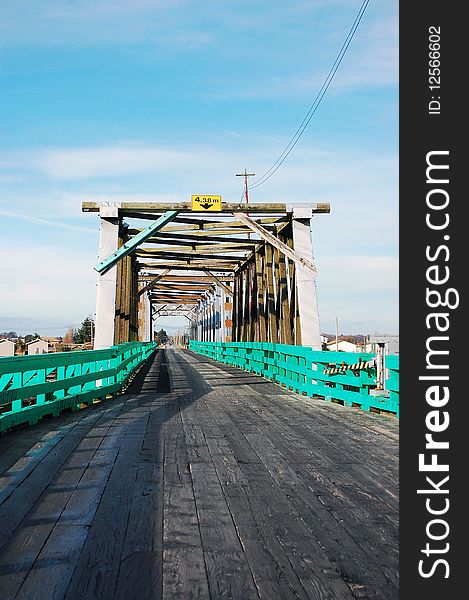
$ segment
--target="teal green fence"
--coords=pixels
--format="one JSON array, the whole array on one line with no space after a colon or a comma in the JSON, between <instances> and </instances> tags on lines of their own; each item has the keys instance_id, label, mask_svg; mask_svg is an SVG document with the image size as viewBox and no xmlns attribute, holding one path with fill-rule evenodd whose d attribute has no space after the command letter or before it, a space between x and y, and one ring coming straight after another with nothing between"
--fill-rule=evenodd
<instances>
[{"instance_id":1,"label":"teal green fence","mask_svg":"<svg viewBox=\"0 0 469 600\"><path fill-rule=\"evenodd\" d=\"M105 399L108 395L120 392L135 369L152 354L156 347L155 343L131 342L101 350L66 352L27 356L16 356L0 358L0 433L23 423L34 424L45 415L57 416L65 409L77 410L82 404L91 404L94 400Z\"/></svg>"},{"instance_id":2,"label":"teal green fence","mask_svg":"<svg viewBox=\"0 0 469 600\"><path fill-rule=\"evenodd\" d=\"M390 387L382 391L376 390L376 375L375 354L365 353L325 352L306 347L278 344L245 342L222 343L214 342L199 342L191 339L189 348L193 351L224 363L232 365L264 377L284 386L288 389L310 397L317 396L330 401L338 401L347 406L358 406L365 410L379 410L399 414L399 356L387 356L386 367L391 376L388 380Z\"/></svg>"},{"instance_id":3,"label":"teal green fence","mask_svg":"<svg viewBox=\"0 0 469 600\"><path fill-rule=\"evenodd\" d=\"M390 355L386 357L386 366L388 373L388 378L386 381L386 388L390 394L390 400L396 404L398 408L399 404L399 355Z\"/></svg>"}]
</instances>

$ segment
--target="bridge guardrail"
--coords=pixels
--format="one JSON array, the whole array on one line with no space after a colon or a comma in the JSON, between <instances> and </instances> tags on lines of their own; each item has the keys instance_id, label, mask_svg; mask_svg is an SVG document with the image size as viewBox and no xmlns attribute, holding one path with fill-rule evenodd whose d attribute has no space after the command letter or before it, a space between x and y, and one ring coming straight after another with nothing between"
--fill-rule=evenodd
<instances>
[{"instance_id":1,"label":"bridge guardrail","mask_svg":"<svg viewBox=\"0 0 469 600\"><path fill-rule=\"evenodd\" d=\"M386 383L386 390L380 391L376 390L376 377L375 354L320 351L307 347L279 344L248 342L202 342L191 340L189 347L192 351L257 374L284 386L288 389L310 397L317 396L330 401L339 401L348 406L358 406L365 410L377 409L399 415L399 357L395 355L386 356L386 368L390 375Z\"/></svg>"},{"instance_id":2,"label":"bridge guardrail","mask_svg":"<svg viewBox=\"0 0 469 600\"><path fill-rule=\"evenodd\" d=\"M98 399L105 399L107 395L120 392L134 370L156 349L155 342L129 342L101 350L63 352L28 356L16 356L0 358L0 433L23 423L33 424L46 415L58 416L65 409L77 410L81 404L89 404Z\"/></svg>"}]
</instances>

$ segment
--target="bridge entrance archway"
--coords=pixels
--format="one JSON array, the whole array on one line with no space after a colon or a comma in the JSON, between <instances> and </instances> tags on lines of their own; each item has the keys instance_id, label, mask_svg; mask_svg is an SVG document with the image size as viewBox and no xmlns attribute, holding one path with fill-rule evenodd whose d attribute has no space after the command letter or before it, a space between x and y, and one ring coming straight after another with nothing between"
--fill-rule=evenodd
<instances>
[{"instance_id":1,"label":"bridge entrance archway","mask_svg":"<svg viewBox=\"0 0 469 600\"><path fill-rule=\"evenodd\" d=\"M200 341L252 341L304 345L321 348L315 269L311 236L311 220L315 214L330 213L330 204L290 205L280 203L258 204L223 204L218 211L194 212L190 203L163 204L157 203L102 203L86 202L81 206L84 212L98 213L100 220L99 264L95 267L98 272L95 345L96 349L135 340L148 341L153 337L153 319L165 315L184 315L188 320L191 338Z\"/></svg>"}]
</instances>

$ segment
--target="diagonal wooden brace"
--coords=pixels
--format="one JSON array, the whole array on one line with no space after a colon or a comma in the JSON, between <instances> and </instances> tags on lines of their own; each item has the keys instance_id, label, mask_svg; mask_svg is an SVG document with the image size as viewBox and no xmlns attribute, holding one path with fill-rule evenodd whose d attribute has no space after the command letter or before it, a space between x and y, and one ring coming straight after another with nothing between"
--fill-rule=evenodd
<instances>
[{"instance_id":1,"label":"diagonal wooden brace","mask_svg":"<svg viewBox=\"0 0 469 600\"><path fill-rule=\"evenodd\" d=\"M205 273L212 278L212 280L230 296L232 296L233 295L233 291L211 272L205 269Z\"/></svg>"},{"instance_id":2,"label":"diagonal wooden brace","mask_svg":"<svg viewBox=\"0 0 469 600\"><path fill-rule=\"evenodd\" d=\"M278 239L268 231L261 225L244 213L237 213L236 217L254 232L258 233L261 237L263 239L279 250L298 265L306 269L314 275L317 275L317 270L314 264L301 256Z\"/></svg>"},{"instance_id":3,"label":"diagonal wooden brace","mask_svg":"<svg viewBox=\"0 0 469 600\"><path fill-rule=\"evenodd\" d=\"M168 274L171 270L172 269L166 269L154 278L147 284L138 292L138 296L140 296L147 291L151 289L155 286L158 281Z\"/></svg>"},{"instance_id":4,"label":"diagonal wooden brace","mask_svg":"<svg viewBox=\"0 0 469 600\"><path fill-rule=\"evenodd\" d=\"M178 211L170 210L161 215L156 221L118 248L115 252L98 263L94 268L98 273L103 274L114 266L119 260L135 251L137 247L149 238L177 216Z\"/></svg>"}]
</instances>

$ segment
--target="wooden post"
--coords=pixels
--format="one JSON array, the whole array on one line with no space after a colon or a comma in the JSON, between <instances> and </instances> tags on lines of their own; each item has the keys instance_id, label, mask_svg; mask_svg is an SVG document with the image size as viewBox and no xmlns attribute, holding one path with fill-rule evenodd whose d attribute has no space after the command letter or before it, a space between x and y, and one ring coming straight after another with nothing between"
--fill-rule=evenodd
<instances>
[{"instance_id":1,"label":"wooden post","mask_svg":"<svg viewBox=\"0 0 469 600\"><path fill-rule=\"evenodd\" d=\"M293 343L296 345L301 345L301 325L298 312L296 281L296 264L289 259L288 263L290 283L290 304L291 326L293 337ZM287 244L289 247L293 247L293 240L291 237L287 239Z\"/></svg>"},{"instance_id":2,"label":"wooden post","mask_svg":"<svg viewBox=\"0 0 469 600\"><path fill-rule=\"evenodd\" d=\"M286 273L286 262L287 258L278 251L277 250L277 255L279 266L279 273L278 304L279 324L282 337L282 343L287 344L293 344L293 334L291 324L291 320Z\"/></svg>"},{"instance_id":3,"label":"wooden post","mask_svg":"<svg viewBox=\"0 0 469 600\"><path fill-rule=\"evenodd\" d=\"M267 277L267 311L268 333L268 341L272 343L278 343L277 320L276 316L274 292L273 273L273 247L268 243L266 243L265 248L266 271Z\"/></svg>"},{"instance_id":4,"label":"wooden post","mask_svg":"<svg viewBox=\"0 0 469 600\"><path fill-rule=\"evenodd\" d=\"M257 341L262 342L268 342L267 333L267 329L265 312L264 299L265 286L264 285L264 259L259 249L255 254L256 275L257 283L257 320Z\"/></svg>"},{"instance_id":5,"label":"wooden post","mask_svg":"<svg viewBox=\"0 0 469 600\"><path fill-rule=\"evenodd\" d=\"M236 273L234 279L233 286L232 309L232 342L238 341L238 328L239 318L238 295L238 290L239 284L238 280L239 276L239 273Z\"/></svg>"}]
</instances>

